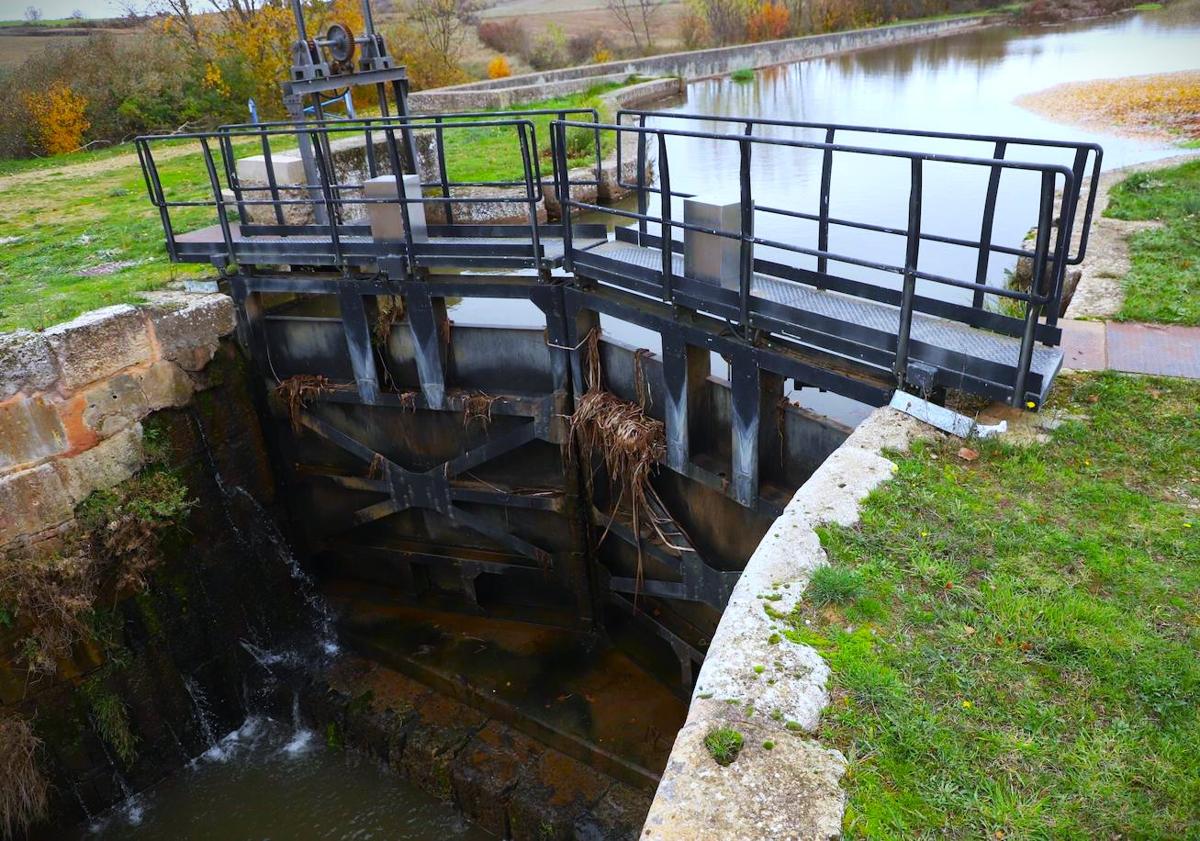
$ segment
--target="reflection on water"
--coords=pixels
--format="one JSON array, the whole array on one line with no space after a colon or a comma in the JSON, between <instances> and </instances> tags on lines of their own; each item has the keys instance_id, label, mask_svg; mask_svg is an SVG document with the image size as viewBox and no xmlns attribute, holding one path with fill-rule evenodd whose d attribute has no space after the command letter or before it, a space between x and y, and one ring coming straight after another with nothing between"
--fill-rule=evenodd
<instances>
[{"instance_id":1,"label":"reflection on water","mask_svg":"<svg viewBox=\"0 0 1200 841\"><path fill-rule=\"evenodd\" d=\"M328 749L318 733L255 715L198 759L164 782L117 807L112 814L85 829L78 840L181 841L210 841L214 839L310 839L314 841L482 841L493 837L465 822L451 806L434 801L374 762L350 752Z\"/></svg>"},{"instance_id":2,"label":"reflection on water","mask_svg":"<svg viewBox=\"0 0 1200 841\"><path fill-rule=\"evenodd\" d=\"M1099 142L1103 146L1105 169L1179 153L1178 146L1061 124L1015 105L1015 98L1063 82L1200 68L1200 1L1188 0L1162 10L1057 27L1026 28L994 26L918 43L896 45L760 70L751 84L723 78L692 82L679 112ZM907 160L839 154L833 162L830 211L832 216L899 228L907 226L909 169ZM989 169L925 164L922 231L973 239L979 235ZM751 165L756 204L816 213L821 166L820 151L755 145ZM668 140L672 190L715 195L737 190L739 165L738 143L678 137ZM1017 247L1036 220L1037 174L1006 171L1001 180L994 227L994 243ZM850 257L903 264L904 237L833 227L829 249ZM837 142L984 157L992 156L992 145L842 132ZM920 251L920 269L973 282L978 256L973 249L925 241ZM756 236L811 248L816 246L815 223L760 213L755 218ZM507 323L542 324L541 314L525 302L468 304L454 311L455 320L477 322L500 317ZM802 402L852 423L866 415L863 408L836 398L806 398ZM896 288L899 276L841 263L830 263L832 273ZM1009 159L1069 165L1071 153L1011 148ZM922 279L917 294L969 303L972 293ZM823 131L759 128L756 134L806 141L824 141ZM1016 258L993 255L986 274L988 284L1002 285ZM668 128L735 133L739 127L721 123L669 121ZM813 269L816 260L786 251L785 262ZM644 337L623 334L624 325L610 325L616 337L637 343ZM775 259L781 254L759 246L755 253ZM674 217L682 218L682 202L677 202Z\"/></svg>"}]
</instances>

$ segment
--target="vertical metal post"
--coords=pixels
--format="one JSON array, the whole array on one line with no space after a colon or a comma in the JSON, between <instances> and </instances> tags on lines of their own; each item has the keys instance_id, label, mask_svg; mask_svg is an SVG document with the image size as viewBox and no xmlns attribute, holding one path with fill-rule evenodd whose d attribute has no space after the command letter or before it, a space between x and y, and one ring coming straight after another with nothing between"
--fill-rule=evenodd
<instances>
[{"instance_id":1,"label":"vertical metal post","mask_svg":"<svg viewBox=\"0 0 1200 841\"><path fill-rule=\"evenodd\" d=\"M314 135L312 144L316 153L315 157L327 222L331 238L331 243L336 262L339 267L344 266L344 262L339 233L338 233L336 215L333 210L333 199L329 181L330 175L324 158L323 145L319 137Z\"/></svg>"},{"instance_id":2,"label":"vertical metal post","mask_svg":"<svg viewBox=\"0 0 1200 841\"><path fill-rule=\"evenodd\" d=\"M664 416L666 430L668 467L678 472L686 473L691 451L690 418L692 413L699 411L705 382L710 370L709 350L690 345L676 332L662 333L663 369L666 397Z\"/></svg>"},{"instance_id":3,"label":"vertical metal post","mask_svg":"<svg viewBox=\"0 0 1200 841\"><path fill-rule=\"evenodd\" d=\"M996 204L1002 168L994 164L990 171L982 220L975 280L976 284L982 287L986 285ZM1005 141L997 141L994 148L993 159L1002 160L1006 153L1007 145ZM974 292L972 306L980 310L984 305L985 293L981 287Z\"/></svg>"},{"instance_id":4,"label":"vertical metal post","mask_svg":"<svg viewBox=\"0 0 1200 841\"><path fill-rule=\"evenodd\" d=\"M404 171L400 158L399 150L396 143L394 129L390 122L385 131L385 136L390 162L395 178L404 234L405 250L409 273L415 269L415 258L409 212L406 200L407 196L404 181Z\"/></svg>"},{"instance_id":5,"label":"vertical metal post","mask_svg":"<svg viewBox=\"0 0 1200 841\"><path fill-rule=\"evenodd\" d=\"M207 137L202 137L201 142L206 169L209 177L210 184L214 194L219 224L229 258L232 262L236 259L233 241L218 177Z\"/></svg>"},{"instance_id":6,"label":"vertical metal post","mask_svg":"<svg viewBox=\"0 0 1200 841\"><path fill-rule=\"evenodd\" d=\"M740 241L739 264L739 319L744 337L748 338L750 334L750 295L753 264L753 220L754 212L751 185L751 145L749 136L739 140L740 162ZM753 124L747 123L747 136Z\"/></svg>"},{"instance_id":7,"label":"vertical metal post","mask_svg":"<svg viewBox=\"0 0 1200 841\"><path fill-rule=\"evenodd\" d=\"M172 262L178 262L177 246L168 207L162 190L161 181L148 144L140 140L135 144L143 164L143 173L152 202L157 207L166 237L166 243L169 257Z\"/></svg>"},{"instance_id":8,"label":"vertical metal post","mask_svg":"<svg viewBox=\"0 0 1200 841\"><path fill-rule=\"evenodd\" d=\"M911 329L919 253L921 225L922 193L922 159L914 156L911 160L911 172L905 265L897 341L897 349L894 369L899 385L904 384L907 369L909 340Z\"/></svg>"},{"instance_id":9,"label":"vertical metal post","mask_svg":"<svg viewBox=\"0 0 1200 841\"><path fill-rule=\"evenodd\" d=\"M371 332L361 291L352 286L348 285L341 288L338 295L345 338L360 398L365 404L372 405L378 402L379 391L378 378L371 338Z\"/></svg>"},{"instance_id":10,"label":"vertical metal post","mask_svg":"<svg viewBox=\"0 0 1200 841\"><path fill-rule=\"evenodd\" d=\"M537 195L533 186L533 168L531 162L531 154L529 137L527 133L532 131L532 123L525 121L518 121L516 127L522 159L526 191L526 199L531 230L531 243L535 266L540 268L542 261L542 255L537 214Z\"/></svg>"},{"instance_id":11,"label":"vertical metal post","mask_svg":"<svg viewBox=\"0 0 1200 841\"><path fill-rule=\"evenodd\" d=\"M260 134L267 180L277 223L281 226L285 224L285 218L282 204L280 202L280 195L273 165L272 153L268 135L265 129L260 129Z\"/></svg>"},{"instance_id":12,"label":"vertical metal post","mask_svg":"<svg viewBox=\"0 0 1200 841\"><path fill-rule=\"evenodd\" d=\"M437 307L427 291L408 291L405 296L409 324L414 343L415 359L423 395L430 409L443 409L445 402L445 376L442 355L442 336L439 321L444 313L444 304Z\"/></svg>"},{"instance_id":13,"label":"vertical metal post","mask_svg":"<svg viewBox=\"0 0 1200 841\"><path fill-rule=\"evenodd\" d=\"M1029 291L1030 299L1027 303L1024 328L1011 400L1013 406L1018 407L1024 406L1026 383L1031 363L1040 308L1039 297L1044 295L1042 289L1052 221L1055 177L1053 171L1042 171L1041 188L1032 280Z\"/></svg>"},{"instance_id":14,"label":"vertical metal post","mask_svg":"<svg viewBox=\"0 0 1200 841\"><path fill-rule=\"evenodd\" d=\"M563 268L568 272L573 272L573 235L571 219L570 176L567 168L565 124L561 119L552 123L551 130L553 139L552 150L555 160L554 168L556 172L555 178L562 221L563 241Z\"/></svg>"},{"instance_id":15,"label":"vertical metal post","mask_svg":"<svg viewBox=\"0 0 1200 841\"><path fill-rule=\"evenodd\" d=\"M830 194L833 149L827 148L823 152L819 199L818 246L817 274L827 274L829 241ZM835 129L831 127L826 130L825 143L829 145L833 145L835 134Z\"/></svg>"},{"instance_id":16,"label":"vertical metal post","mask_svg":"<svg viewBox=\"0 0 1200 841\"><path fill-rule=\"evenodd\" d=\"M443 197L449 200L450 194L444 140L443 117L439 114L435 119L435 142L441 191ZM452 202L448 201L443 203L445 224L453 224L453 211Z\"/></svg>"},{"instance_id":17,"label":"vertical metal post","mask_svg":"<svg viewBox=\"0 0 1200 841\"><path fill-rule=\"evenodd\" d=\"M660 213L662 288L663 301L673 304L673 252L672 248L673 232L671 207L672 203L671 199L670 174L667 152L666 134L657 131L661 203Z\"/></svg>"},{"instance_id":18,"label":"vertical metal post","mask_svg":"<svg viewBox=\"0 0 1200 841\"><path fill-rule=\"evenodd\" d=\"M1067 262L1073 239L1079 192L1084 174L1088 153L1088 149L1080 148L1076 150L1072 167L1072 182L1063 186L1063 204L1060 215L1065 232L1065 241L1060 239L1055 258L1054 271L1054 288L1051 302L1046 311L1046 323L1052 327L1056 325L1060 314L1063 287Z\"/></svg>"},{"instance_id":19,"label":"vertical metal post","mask_svg":"<svg viewBox=\"0 0 1200 841\"><path fill-rule=\"evenodd\" d=\"M732 491L734 499L744 507L754 507L757 501L759 481L759 449L762 400L761 396L760 369L748 348L733 356L731 363L731 395L732 411L731 415Z\"/></svg>"},{"instance_id":20,"label":"vertical metal post","mask_svg":"<svg viewBox=\"0 0 1200 841\"><path fill-rule=\"evenodd\" d=\"M637 169L637 196L638 230L639 234L638 241L639 246L644 247L647 229L648 197L646 179L646 135L644 130L646 122L645 115L640 115L639 120L641 131L634 132L638 142L636 163ZM618 132L617 144L620 151L621 141L620 132Z\"/></svg>"},{"instance_id":21,"label":"vertical metal post","mask_svg":"<svg viewBox=\"0 0 1200 841\"><path fill-rule=\"evenodd\" d=\"M227 183L234 194L239 220L243 223L249 222L243 201L242 191L235 171L233 147L228 132L222 132L218 135L223 167Z\"/></svg>"}]
</instances>

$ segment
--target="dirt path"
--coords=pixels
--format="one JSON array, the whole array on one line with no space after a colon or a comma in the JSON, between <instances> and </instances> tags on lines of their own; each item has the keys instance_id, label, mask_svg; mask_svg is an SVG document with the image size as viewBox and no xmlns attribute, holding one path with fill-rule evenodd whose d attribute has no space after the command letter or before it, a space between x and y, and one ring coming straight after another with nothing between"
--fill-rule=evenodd
<instances>
[{"instance_id":1,"label":"dirt path","mask_svg":"<svg viewBox=\"0 0 1200 841\"><path fill-rule=\"evenodd\" d=\"M37 185L48 183L67 183L72 179L82 179L109 172L137 170L140 166L136 152L131 150L127 153L94 160L87 160L72 164L31 170L0 177L0 192L18 187ZM192 145L185 145L174 148L156 149L153 157L156 163L172 159L196 152L197 148Z\"/></svg>"},{"instance_id":2,"label":"dirt path","mask_svg":"<svg viewBox=\"0 0 1200 841\"><path fill-rule=\"evenodd\" d=\"M1123 279L1131 268L1128 239L1133 233L1162 225L1155 221L1130 221L1104 217L1103 213L1109 202L1109 193L1112 187L1132 173L1163 168L1197 158L1197 152L1145 163L1106 172L1101 175L1097 187L1096 201L1086 257L1080 265L1081 278L1065 315L1069 319L1106 318L1114 316L1121 308L1124 298ZM1081 199L1081 206L1088 200L1085 194Z\"/></svg>"}]
</instances>

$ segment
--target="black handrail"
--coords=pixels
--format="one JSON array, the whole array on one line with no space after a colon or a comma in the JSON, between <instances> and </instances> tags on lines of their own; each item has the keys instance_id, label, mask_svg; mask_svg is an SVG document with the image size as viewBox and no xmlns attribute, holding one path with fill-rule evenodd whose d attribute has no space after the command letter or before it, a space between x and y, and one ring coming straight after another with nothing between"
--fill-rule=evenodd
<instances>
[{"instance_id":1,"label":"black handrail","mask_svg":"<svg viewBox=\"0 0 1200 841\"><path fill-rule=\"evenodd\" d=\"M595 130L614 132L620 150L626 133L634 134L642 148L648 135L658 140L659 188L646 187L644 172L638 179L641 193L656 192L660 197L658 216L650 213L643 198L635 212L570 198L570 183L564 191L564 215L572 209L591 210L637 221L639 243L651 245L644 231L649 222L661 228L662 294L670 302L679 279L675 278L671 258L680 244L671 235L676 228L739 242L738 328L748 336L751 328L750 290L755 266L762 265L751 256L756 245L817 258L817 280L838 281L826 274L828 262L848 264L900 275L902 280L893 371L902 385L907 381L909 341L917 298L918 279L1024 302L1026 310L1012 395L1013 402L1022 403L1042 314L1057 311L1070 236L1071 214L1063 212L1054 226L1055 187L1069 200L1074 197L1079 155L1074 167L993 157L978 157L753 135L757 121L725 119L745 126L739 134L643 126L640 113L637 125L601 124ZM1040 173L1042 186L1036 215L1039 235L1032 249L1012 249L992 244L989 223L982 228L980 241L924 233L921 222L923 169L926 163L944 163L988 168L989 174L1009 170ZM737 230L672 219L671 200L691 195L671 189L667 137L729 142L738 144L741 212ZM908 219L904 229L833 219L829 214L829 163L837 154L875 156L909 161L911 172L908 199ZM816 215L754 205L750 160L755 145L820 151L823 159L820 212ZM969 281L919 269L921 240L939 241L1031 257L1036 281L1025 291L980 282L979 271ZM834 252L828 246L828 224L842 224L904 236L906 244L903 266ZM817 248L758 235L753 231L754 212L782 212L785 216L819 222ZM562 138L572 121L554 121L554 129ZM825 137L836 137L837 127L827 127Z\"/></svg>"}]
</instances>

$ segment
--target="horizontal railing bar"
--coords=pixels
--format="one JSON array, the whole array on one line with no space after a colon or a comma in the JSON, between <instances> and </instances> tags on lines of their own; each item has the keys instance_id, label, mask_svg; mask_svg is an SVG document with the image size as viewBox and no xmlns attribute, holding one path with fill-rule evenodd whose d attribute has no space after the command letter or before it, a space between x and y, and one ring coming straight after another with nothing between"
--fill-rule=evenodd
<instances>
[{"instance_id":1,"label":"horizontal railing bar","mask_svg":"<svg viewBox=\"0 0 1200 841\"><path fill-rule=\"evenodd\" d=\"M1087 142L1046 140L1017 136L989 135L931 130L911 129L806 121L796 121L767 118L755 118L705 115L637 109L620 109L616 115L618 120L625 115L640 117L658 117L673 119L773 126L822 129L890 135L973 141L993 143L1000 141L1013 145L1042 146L1057 148L1085 148L1098 153L1103 151L1099 144Z\"/></svg>"},{"instance_id":2,"label":"horizontal railing bar","mask_svg":"<svg viewBox=\"0 0 1200 841\"><path fill-rule=\"evenodd\" d=\"M832 261L895 274L904 274L905 267L865 260L829 251L822 251L757 237L748 237L747 241L786 251L817 257L823 256ZM1028 293L990 285L981 287L973 281L963 281L925 272L916 272L916 278L972 290L983 288L987 293L1016 300L1044 303L1050 299L1039 296L1034 298ZM666 222L669 226L730 239L741 240L740 234L671 219ZM641 217L635 212L571 199L569 206L606 213L636 220ZM664 220L649 216L649 221L662 225Z\"/></svg>"},{"instance_id":3,"label":"horizontal railing bar","mask_svg":"<svg viewBox=\"0 0 1200 841\"><path fill-rule=\"evenodd\" d=\"M702 132L634 126L623 126L601 123L594 124L563 120L553 121L564 126L606 131L637 133L733 142L745 140L755 144L860 154L875 157L887 157L936 163L951 163L975 166L998 167L1044 173L1051 172L1062 176L1068 188L1073 182L1073 174L1070 168L1061 165L1032 162L903 150L884 149L846 144L794 140L790 139Z\"/></svg>"}]
</instances>

